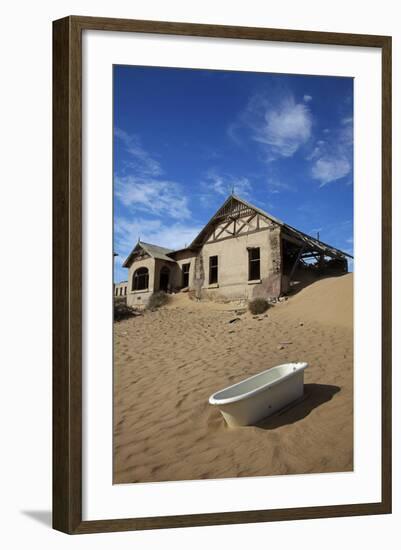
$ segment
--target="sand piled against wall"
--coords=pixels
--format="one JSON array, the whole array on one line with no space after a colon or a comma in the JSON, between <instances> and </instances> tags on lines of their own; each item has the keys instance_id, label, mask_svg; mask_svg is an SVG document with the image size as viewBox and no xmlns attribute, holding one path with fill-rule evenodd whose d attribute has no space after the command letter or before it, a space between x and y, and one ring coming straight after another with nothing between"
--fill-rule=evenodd
<instances>
[{"instance_id":1,"label":"sand piled against wall","mask_svg":"<svg viewBox=\"0 0 401 550\"><path fill-rule=\"evenodd\" d=\"M292 317L302 317L306 320L347 328L352 330L353 322L353 274L352 273L338 277L331 277L319 280L308 286L301 291L290 298L285 304L285 313Z\"/></svg>"}]
</instances>

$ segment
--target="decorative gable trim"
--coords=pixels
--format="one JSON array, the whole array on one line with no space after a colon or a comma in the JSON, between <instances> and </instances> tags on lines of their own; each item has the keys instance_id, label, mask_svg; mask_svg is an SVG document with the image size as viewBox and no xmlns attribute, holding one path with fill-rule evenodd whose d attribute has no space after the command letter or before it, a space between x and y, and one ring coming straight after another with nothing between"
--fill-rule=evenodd
<instances>
[{"instance_id":1,"label":"decorative gable trim","mask_svg":"<svg viewBox=\"0 0 401 550\"><path fill-rule=\"evenodd\" d=\"M191 244L191 247L198 247L208 243L218 241L232 237L240 236L258 231L264 229L270 229L278 225L278 221L270 217L263 212L233 195L231 195L214 215L194 240Z\"/></svg>"}]
</instances>

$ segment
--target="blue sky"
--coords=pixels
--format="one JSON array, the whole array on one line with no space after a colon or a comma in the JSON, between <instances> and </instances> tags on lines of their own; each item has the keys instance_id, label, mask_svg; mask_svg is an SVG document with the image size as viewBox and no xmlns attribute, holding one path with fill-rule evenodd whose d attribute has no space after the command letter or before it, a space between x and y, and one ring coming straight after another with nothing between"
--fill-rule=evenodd
<instances>
[{"instance_id":1,"label":"blue sky","mask_svg":"<svg viewBox=\"0 0 401 550\"><path fill-rule=\"evenodd\" d=\"M351 78L126 66L114 66L114 248L119 255L115 261L115 281L126 280L128 271L120 266L139 238L144 241L175 249L188 245L232 191L289 224L314 236L319 231L320 239L353 255L353 82Z\"/></svg>"}]
</instances>

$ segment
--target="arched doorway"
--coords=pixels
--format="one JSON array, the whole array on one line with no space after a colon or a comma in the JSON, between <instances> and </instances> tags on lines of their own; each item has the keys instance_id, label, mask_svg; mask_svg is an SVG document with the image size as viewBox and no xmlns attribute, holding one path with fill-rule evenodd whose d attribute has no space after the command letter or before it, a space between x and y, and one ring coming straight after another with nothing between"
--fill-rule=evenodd
<instances>
[{"instance_id":1,"label":"arched doorway","mask_svg":"<svg viewBox=\"0 0 401 550\"><path fill-rule=\"evenodd\" d=\"M170 272L169 268L165 266L163 266L160 271L160 275L159 288L161 290L167 292L169 284Z\"/></svg>"}]
</instances>

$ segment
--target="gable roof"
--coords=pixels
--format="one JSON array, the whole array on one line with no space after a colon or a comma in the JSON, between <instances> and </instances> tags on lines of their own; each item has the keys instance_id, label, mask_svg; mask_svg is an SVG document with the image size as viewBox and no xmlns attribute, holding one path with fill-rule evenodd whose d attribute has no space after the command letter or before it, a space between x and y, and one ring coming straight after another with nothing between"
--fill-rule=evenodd
<instances>
[{"instance_id":1,"label":"gable roof","mask_svg":"<svg viewBox=\"0 0 401 550\"><path fill-rule=\"evenodd\" d=\"M207 237L212 227L222 219L231 214L242 213L246 212L246 210L255 211L264 216L281 225L281 221L269 215L260 209L233 194L231 194L213 216L191 243L190 247L197 247L203 244L204 241Z\"/></svg>"},{"instance_id":2,"label":"gable roof","mask_svg":"<svg viewBox=\"0 0 401 550\"><path fill-rule=\"evenodd\" d=\"M149 256L153 258L176 263L175 260L166 255L173 252L173 250L167 248L152 244L138 241L136 245L127 258L124 262L122 267L129 267L132 262L133 254L141 248L142 249L149 254Z\"/></svg>"},{"instance_id":3,"label":"gable roof","mask_svg":"<svg viewBox=\"0 0 401 550\"><path fill-rule=\"evenodd\" d=\"M299 241L304 245L306 249L313 249L332 257L341 258L347 257L354 258L351 255L327 244L301 231L296 229L270 214L239 197L233 194L231 194L192 242L189 248L198 247L202 245L212 227L222 219L231 213L244 212L248 210L256 212L278 225L282 228L283 233Z\"/></svg>"}]
</instances>

